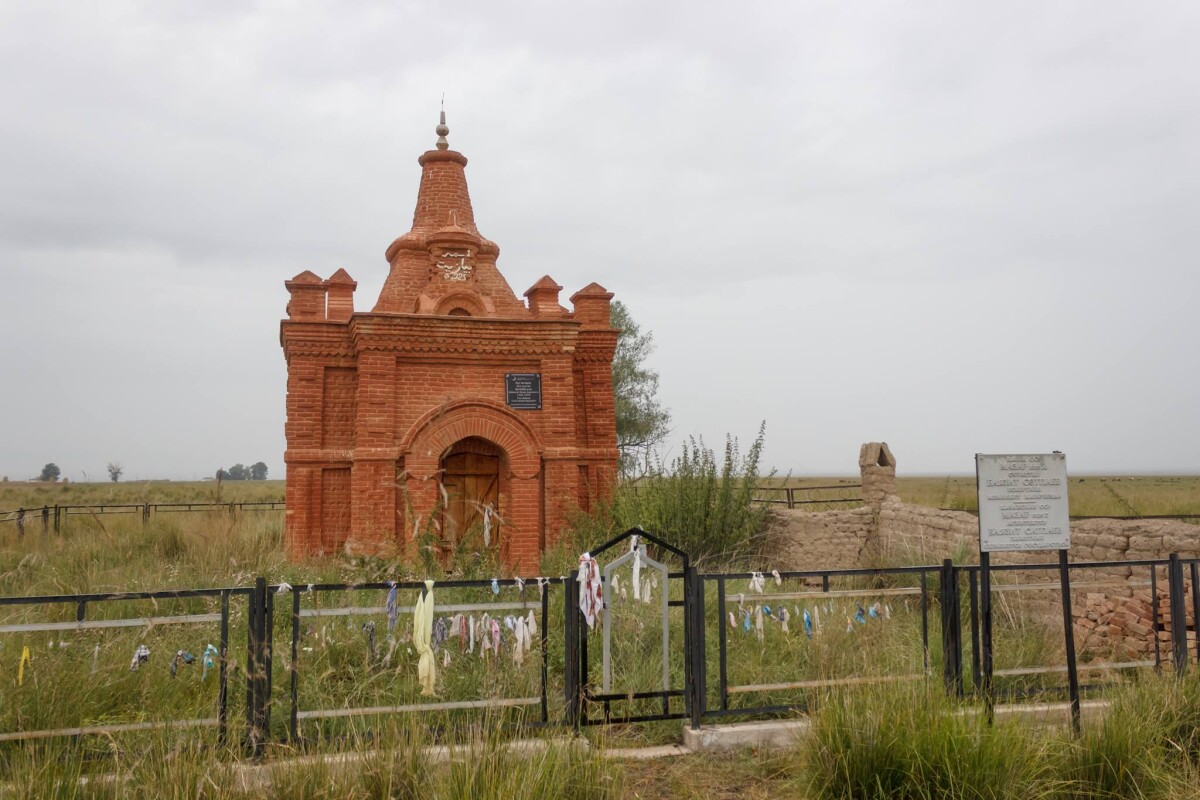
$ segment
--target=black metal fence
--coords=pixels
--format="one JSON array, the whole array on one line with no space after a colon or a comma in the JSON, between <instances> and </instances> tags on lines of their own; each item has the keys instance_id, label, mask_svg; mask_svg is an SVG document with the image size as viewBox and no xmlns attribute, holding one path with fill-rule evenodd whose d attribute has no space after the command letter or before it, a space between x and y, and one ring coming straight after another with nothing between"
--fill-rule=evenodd
<instances>
[{"instance_id":1,"label":"black metal fence","mask_svg":"<svg viewBox=\"0 0 1200 800\"><path fill-rule=\"evenodd\" d=\"M301 726L317 721L404 714L536 709L536 719L521 713L521 724L534 727L547 725L560 704L551 699L549 657L552 624L550 615L551 593L563 584L564 578L438 581L434 586L434 612L453 621L444 641L433 637L435 667L439 656L456 659L456 699L426 699L418 695L410 670L405 681L391 668L400 648L411 649L411 632L399 620L413 615L416 601L428 595L425 582L321 583L300 587L270 586L265 596L269 619L274 617L274 597L289 593L290 641L287 738L299 743L308 739ZM479 626L495 621L495 630L514 632L516 616L520 616L523 630L526 613L536 622L537 648L532 647L533 634L523 643L528 647L514 657L514 650L523 646L520 638L496 640ZM303 680L305 674L339 672L352 676L354 692L336 692L327 682ZM315 707L309 693L317 687L325 698L337 694L336 707ZM330 650L330 627L341 640L342 648ZM376 627L380 616L386 618L385 629ZM514 688L524 689L516 696L504 692ZM320 648L304 644L310 641L321 641ZM270 630L263 632L267 641L273 639ZM270 729L269 714L264 720L264 728ZM361 689L372 682L371 692Z\"/></svg>"},{"instance_id":2,"label":"black metal fence","mask_svg":"<svg viewBox=\"0 0 1200 800\"><path fill-rule=\"evenodd\" d=\"M219 743L225 743L229 730L231 601L249 597L252 616L254 593L249 587L165 591L89 593L0 598L0 637L19 636L24 643L16 667L14 690L6 700L0 717L7 717L6 730L0 730L0 743L95 734L106 735L171 727L216 727ZM197 626L218 624L217 643L212 650L195 648L199 656L180 647L174 660L163 662L161 652L157 657L158 664L171 663L171 677L199 660L205 681L210 668L216 672L216 689L185 697L173 710L205 713L205 717L170 718L170 712L159 714L137 704L145 699L136 687L116 685L149 661L150 653L142 644L145 631L188 630L178 636L164 636L164 641L182 643ZM130 691L128 698L132 707L121 709L136 720L70 725L38 724L45 719L59 720L50 704L64 696L77 707L68 711L98 719L111 718L116 710L108 692ZM75 647L68 665L54 664L49 671L43 666L53 658L61 662L68 647ZM60 638L71 634L89 636L68 641ZM127 670L122 659L133 653ZM46 649L32 645L48 639ZM251 662L242 674L254 674ZM0 651L17 658L15 649ZM133 614L118 613L134 605ZM255 722L247 713L247 728ZM200 603L204 610L188 609Z\"/></svg>"},{"instance_id":3,"label":"black metal fence","mask_svg":"<svg viewBox=\"0 0 1200 800\"><path fill-rule=\"evenodd\" d=\"M702 585L716 583L715 619L717 644L715 708L709 708L707 690L700 698L700 715L705 718L774 715L809 708L807 695L815 690L874 682L924 680L930 673L930 578L938 572L937 567L917 566L892 568L774 572L760 576L740 572L699 575ZM911 609L917 624L904 633L912 639L907 668L900 674L831 675L816 658L805 658L805 643L828 641L838 629L853 636L873 621L880 627L893 618L907 617ZM739 632L742 640L763 651L784 651L774 665L777 669L795 668L795 672L764 681L762 665L752 663L760 673L747 679L730 674L730 651ZM907 606L892 615L891 604L902 602ZM729 609L735 601L740 616ZM776 698L756 703L750 698ZM835 654L841 665L845 654ZM744 606L748 599L753 612Z\"/></svg>"},{"instance_id":4,"label":"black metal fence","mask_svg":"<svg viewBox=\"0 0 1200 800\"><path fill-rule=\"evenodd\" d=\"M1077 711L1081 694L1101 690L1115 678L1140 670L1187 671L1191 646L1200 665L1200 640L1189 645L1187 620L1200 620L1200 558L990 565L986 583L980 565L926 565L872 569L700 574L683 551L636 528L597 548L600 556L629 541L631 554L609 559L602 583L604 602L591 628L583 619L578 580L570 577L445 581L434 584L435 611L445 629L436 658L445 660L441 697L422 695L411 665L409 619L427 589L425 582L321 583L294 587L257 578L252 586L151 592L89 593L0 598L0 654L10 660L13 635L29 646L72 633L124 631L127 637L111 645L96 639L89 672L67 679L94 683L76 724L41 725L46 697L29 690L7 697L0 718L0 742L129 732L175 726L216 727L221 742L231 739L257 754L271 739L305 743L333 733L336 725L359 718L385 718L417 713L453 722L481 714L508 714L507 723L524 726L582 726L681 719L696 727L706 720L780 715L810 708L814 693L836 687L940 680L952 695L981 701L989 712L997 699L1066 694ZM116 708L103 697L122 675L126 701L144 700L121 665L97 669L98 654L148 641L170 653L177 645L163 631L217 624L216 691L195 689L168 709ZM1073 642L1072 596L1100 590L1124 597L1143 591L1151 606L1148 653L1115 659ZM651 572L639 606L616 587L616 571L632 558ZM230 730L232 700L243 683L245 726L240 736ZM245 627L246 651L241 663L230 647L231 629ZM89 638L75 640L73 668L86 672ZM29 667L23 652L20 668L36 676L47 656L41 649ZM188 663L181 644L170 671ZM275 651L277 614L280 620L282 659ZM644 619L656 606L660 611L648 627ZM1062 632L1046 622L1061 616ZM276 677L288 690L275 692Z\"/></svg>"}]
</instances>

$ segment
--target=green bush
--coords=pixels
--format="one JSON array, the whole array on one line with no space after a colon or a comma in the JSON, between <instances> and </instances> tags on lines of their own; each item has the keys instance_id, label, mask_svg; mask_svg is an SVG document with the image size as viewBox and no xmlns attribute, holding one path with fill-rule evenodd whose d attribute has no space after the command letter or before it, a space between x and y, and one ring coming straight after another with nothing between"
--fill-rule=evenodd
<instances>
[{"instance_id":1,"label":"green bush","mask_svg":"<svg viewBox=\"0 0 1200 800\"><path fill-rule=\"evenodd\" d=\"M686 551L695 562L724 563L745 562L758 551L768 511L766 505L753 502L755 486L763 480L759 470L765 430L765 422L748 450L743 456L737 439L727 435L723 456L719 456L699 438L688 438L680 456L665 464L661 459L648 464L646 476L634 482L621 484L611 499L574 521L569 535L563 537L564 546L573 552L558 554L565 562L573 563L574 556L632 527L639 527Z\"/></svg>"}]
</instances>

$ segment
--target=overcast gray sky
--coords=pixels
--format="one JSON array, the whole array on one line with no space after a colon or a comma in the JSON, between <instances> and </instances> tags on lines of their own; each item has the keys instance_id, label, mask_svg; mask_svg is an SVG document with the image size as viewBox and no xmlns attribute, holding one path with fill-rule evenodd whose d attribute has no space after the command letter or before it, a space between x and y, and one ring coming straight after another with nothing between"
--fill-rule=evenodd
<instances>
[{"instance_id":1,"label":"overcast gray sky","mask_svg":"<svg viewBox=\"0 0 1200 800\"><path fill-rule=\"evenodd\" d=\"M102 478L108 460L125 464L127 478L208 476L220 466L264 460L282 478L285 366L277 339L286 279L307 268L325 277L344 266L358 282L357 309L370 310L387 272L384 248L410 225L420 170L414 159L433 144L439 99L444 91L453 147L465 153L478 226L502 247L500 267L518 294L547 272L571 293L594 279L613 291L658 341L653 360L678 438L697 433L718 447L726 431L747 440L766 419L769 464L801 474L854 473L861 441L888 440L904 473L970 472L973 452L1066 451L1073 472L1200 471L1200 379L1197 317L1200 198L1200 4L1192 2L606 2L9 2L0 3L0 329L0 475L24 479L54 460L71 479Z\"/></svg>"}]
</instances>

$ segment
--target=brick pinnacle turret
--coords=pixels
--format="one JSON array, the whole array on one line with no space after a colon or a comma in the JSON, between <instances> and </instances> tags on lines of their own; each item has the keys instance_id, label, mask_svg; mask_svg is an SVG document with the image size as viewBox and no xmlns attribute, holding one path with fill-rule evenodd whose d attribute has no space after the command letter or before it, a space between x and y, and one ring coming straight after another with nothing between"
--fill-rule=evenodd
<instances>
[{"instance_id":1,"label":"brick pinnacle turret","mask_svg":"<svg viewBox=\"0 0 1200 800\"><path fill-rule=\"evenodd\" d=\"M481 234L476 225L465 173L468 158L449 147L446 114L442 110L435 131L438 136L434 149L426 151L418 159L422 172L411 230L392 242L385 255L391 269L375 308L376 312L401 313L421 312L446 289L468 290L480 296L480 302L492 314L503 316L524 316L527 311L495 267L500 248ZM469 269L457 272L454 278L470 273L469 280L447 282L438 274L431 274L431 268L447 248L455 254L467 253Z\"/></svg>"}]
</instances>

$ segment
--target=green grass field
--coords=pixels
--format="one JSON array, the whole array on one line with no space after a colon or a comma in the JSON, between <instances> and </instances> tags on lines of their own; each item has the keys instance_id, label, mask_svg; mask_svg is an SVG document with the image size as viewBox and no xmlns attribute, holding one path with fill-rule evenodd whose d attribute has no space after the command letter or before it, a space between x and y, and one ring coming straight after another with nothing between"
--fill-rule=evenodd
<instances>
[{"instance_id":1,"label":"green grass field","mask_svg":"<svg viewBox=\"0 0 1200 800\"><path fill-rule=\"evenodd\" d=\"M58 505L146 503L228 502L279 501L284 500L284 480L252 481L222 481L220 487L215 480L194 482L168 481L82 483L0 482L0 511Z\"/></svg>"}]
</instances>

